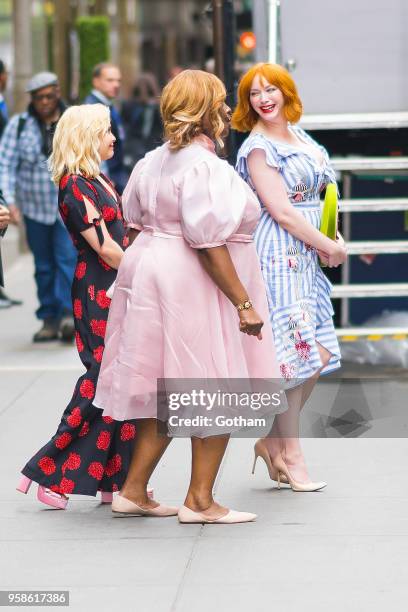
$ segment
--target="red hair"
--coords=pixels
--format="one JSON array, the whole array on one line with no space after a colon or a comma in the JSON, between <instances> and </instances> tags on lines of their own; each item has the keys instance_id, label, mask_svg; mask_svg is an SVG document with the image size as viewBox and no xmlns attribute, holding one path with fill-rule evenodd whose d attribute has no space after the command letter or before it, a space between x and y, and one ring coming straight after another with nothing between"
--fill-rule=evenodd
<instances>
[{"instance_id":1,"label":"red hair","mask_svg":"<svg viewBox=\"0 0 408 612\"><path fill-rule=\"evenodd\" d=\"M251 68L244 74L240 80L238 88L238 103L232 116L231 126L235 129L242 132L247 132L251 130L260 117L252 107L250 101L250 92L253 80L256 75L261 75L265 81L275 86L282 92L285 102L284 109L284 113L287 119L291 123L297 123L302 115L303 107L294 81L288 71L278 64L262 63L258 63Z\"/></svg>"}]
</instances>

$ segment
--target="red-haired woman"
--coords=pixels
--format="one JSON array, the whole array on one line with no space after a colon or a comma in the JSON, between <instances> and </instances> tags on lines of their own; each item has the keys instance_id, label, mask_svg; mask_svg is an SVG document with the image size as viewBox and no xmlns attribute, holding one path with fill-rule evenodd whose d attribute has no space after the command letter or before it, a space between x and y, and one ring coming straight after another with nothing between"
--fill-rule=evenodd
<instances>
[{"instance_id":1,"label":"red-haired woman","mask_svg":"<svg viewBox=\"0 0 408 612\"><path fill-rule=\"evenodd\" d=\"M262 214L254 236L267 290L271 320L282 375L289 383L288 399L289 411L276 417L271 436L255 443L255 456L261 456L267 463L271 478L278 479L281 475L295 490L310 491L324 488L325 482L310 482L299 440L299 413L311 393L320 374L330 372L340 367L340 353L332 319L333 311L330 299L331 284L320 269L318 256L330 267L336 267L346 260L346 250L343 240L332 241L320 232L320 194L327 184L336 180L326 150L296 125L302 115L302 104L292 77L283 67L274 64L262 63L254 66L242 77L238 90L238 104L232 119L232 126L239 131L250 133L238 152L237 170L256 192L262 206Z\"/></svg>"}]
</instances>

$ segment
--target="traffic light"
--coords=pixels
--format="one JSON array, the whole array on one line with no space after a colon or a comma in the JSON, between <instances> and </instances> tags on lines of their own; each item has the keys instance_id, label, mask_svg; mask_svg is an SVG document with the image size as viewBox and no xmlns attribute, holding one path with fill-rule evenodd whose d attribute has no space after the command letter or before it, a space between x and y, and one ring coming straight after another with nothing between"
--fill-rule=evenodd
<instances>
[{"instance_id":1,"label":"traffic light","mask_svg":"<svg viewBox=\"0 0 408 612\"><path fill-rule=\"evenodd\" d=\"M254 50L256 46L256 37L253 31L245 31L240 35L239 40L241 46L245 51L250 52Z\"/></svg>"}]
</instances>

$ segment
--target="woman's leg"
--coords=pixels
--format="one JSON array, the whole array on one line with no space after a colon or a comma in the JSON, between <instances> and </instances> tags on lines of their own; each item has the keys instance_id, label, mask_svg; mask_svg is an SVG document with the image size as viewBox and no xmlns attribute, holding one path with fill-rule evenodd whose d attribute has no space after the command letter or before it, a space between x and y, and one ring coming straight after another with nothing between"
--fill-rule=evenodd
<instances>
[{"instance_id":1,"label":"woman's leg","mask_svg":"<svg viewBox=\"0 0 408 612\"><path fill-rule=\"evenodd\" d=\"M121 490L121 495L143 508L152 508L158 506L158 503L148 498L147 493L147 485L152 474L160 459L171 441L171 438L159 434L157 430L157 419L139 419L136 426L137 434L132 459L126 480Z\"/></svg>"},{"instance_id":2,"label":"woman's leg","mask_svg":"<svg viewBox=\"0 0 408 612\"><path fill-rule=\"evenodd\" d=\"M196 512L200 512L209 518L213 519L222 517L228 513L228 509L221 506L214 501L213 496L213 489L216 477L229 440L229 436L213 436L202 439L194 437L191 439L192 449L192 465L190 485L185 500L185 506Z\"/></svg>"},{"instance_id":3,"label":"woman's leg","mask_svg":"<svg viewBox=\"0 0 408 612\"><path fill-rule=\"evenodd\" d=\"M329 362L331 357L331 353L317 342L317 345L322 363L322 367L309 379L303 384L287 392L288 410L285 412L276 416L270 436L265 439L265 443L271 456L281 453L284 460L294 479L301 483L310 481L305 462L299 438L299 429L300 413L313 390L322 370Z\"/></svg>"}]
</instances>

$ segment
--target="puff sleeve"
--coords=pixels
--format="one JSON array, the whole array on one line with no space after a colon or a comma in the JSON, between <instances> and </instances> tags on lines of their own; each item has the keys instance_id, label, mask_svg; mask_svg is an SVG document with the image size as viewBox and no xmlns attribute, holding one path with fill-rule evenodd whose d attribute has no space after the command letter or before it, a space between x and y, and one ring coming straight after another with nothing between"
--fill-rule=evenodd
<instances>
[{"instance_id":1,"label":"puff sleeve","mask_svg":"<svg viewBox=\"0 0 408 612\"><path fill-rule=\"evenodd\" d=\"M236 169L240 176L246 181L250 183L250 175L248 167L248 157L251 152L256 149L261 149L265 154L265 158L267 165L279 171L281 171L283 167L283 158L289 155L289 151L282 151L282 148L260 134L254 134L246 139L239 151L237 160Z\"/></svg>"},{"instance_id":2,"label":"puff sleeve","mask_svg":"<svg viewBox=\"0 0 408 612\"><path fill-rule=\"evenodd\" d=\"M184 237L190 246L195 249L217 247L225 244L229 237L236 232L240 225L244 213L246 202L245 186L239 177L228 163L214 156L213 160L207 159L201 160L185 174L180 189L180 210L181 226Z\"/></svg>"},{"instance_id":3,"label":"puff sleeve","mask_svg":"<svg viewBox=\"0 0 408 612\"><path fill-rule=\"evenodd\" d=\"M99 207L97 191L90 182L83 177L78 175L67 175L61 179L60 186L60 201L59 208L61 216L69 231L74 234L78 234L94 226L100 245L104 244L104 237L101 226L102 214ZM97 215L94 219L89 220L84 197L92 204Z\"/></svg>"},{"instance_id":4,"label":"puff sleeve","mask_svg":"<svg viewBox=\"0 0 408 612\"><path fill-rule=\"evenodd\" d=\"M145 165L145 159L141 159L135 166L123 193L122 198L123 215L127 227L141 231L143 228L140 201L140 197L139 184L142 172Z\"/></svg>"}]
</instances>

